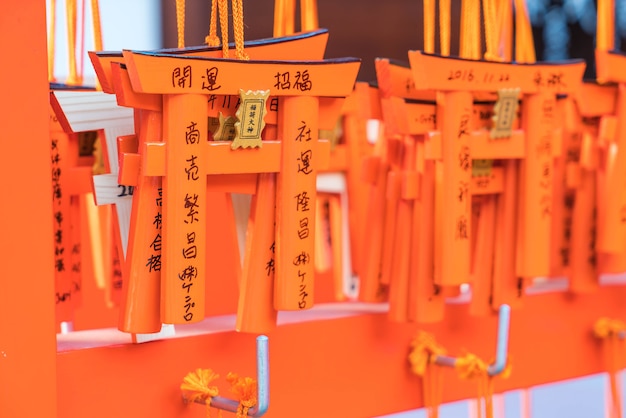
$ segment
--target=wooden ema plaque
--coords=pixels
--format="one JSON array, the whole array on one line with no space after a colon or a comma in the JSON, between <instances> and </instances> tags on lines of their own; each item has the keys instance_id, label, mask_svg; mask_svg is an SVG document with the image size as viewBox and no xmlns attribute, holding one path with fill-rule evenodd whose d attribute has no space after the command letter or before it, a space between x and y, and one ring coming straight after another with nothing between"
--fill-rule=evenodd
<instances>
[{"instance_id":1,"label":"wooden ema plaque","mask_svg":"<svg viewBox=\"0 0 626 418\"><path fill-rule=\"evenodd\" d=\"M578 293L585 293L597 290L599 285L599 275L604 272L622 272L626 267L618 261L622 256L599 252L596 244L599 235L598 224L602 219L606 192L604 179L607 167L605 163L609 145L614 142L616 120L614 115L617 95L617 87L613 85L601 85L591 82L584 82L576 95L558 100L560 117L563 121L562 146L555 161L554 172L554 218L552 244L553 276L569 278L569 290Z\"/></svg>"},{"instance_id":2,"label":"wooden ema plaque","mask_svg":"<svg viewBox=\"0 0 626 418\"><path fill-rule=\"evenodd\" d=\"M193 146L192 156L198 178L205 177L218 166L211 164L210 149L220 149L221 155L233 154L227 161L236 161L238 152L265 151L266 144L260 149L229 150L231 144L217 143L206 148L208 127L200 125L208 112L208 95L235 95L239 93L243 73L251 90L269 90L271 96L279 96L279 136L292 137L293 141L284 140L278 144L282 149L277 178L277 222L275 256L276 286L274 301L275 309L304 309L311 306L313 293L312 270L315 188L315 162L317 140L319 96L341 97L350 93L359 65L359 60L351 59L305 62L249 62L124 51L133 90L138 93L163 94L163 130L166 172L163 181L162 314L164 322L179 323L192 322L202 319L203 290L206 267L199 258L185 257L185 250L191 245L186 239L192 235L196 253L201 254L206 237L202 228L202 217L208 215L203 191L193 179L181 182L174 173L189 168L186 147ZM242 172L237 161L234 166L221 165L219 173ZM343 82L330 88L322 82L332 74ZM158 167L158 163L150 163L147 151L144 174L151 175L147 167ZM257 168L254 172L268 172ZM175 137L183 137L179 140L168 139ZM282 174L292 172L291 177Z\"/></svg>"},{"instance_id":3,"label":"wooden ema plaque","mask_svg":"<svg viewBox=\"0 0 626 418\"><path fill-rule=\"evenodd\" d=\"M132 111L118 107L114 97L95 91L73 91L55 92L53 103L63 112L63 122L72 132L97 132L99 136L102 156L103 160L95 165L103 165L105 170L109 170L114 174L104 174L90 175L90 191L94 193L90 198L95 200L96 205L114 205L114 207L95 207L90 201L86 206L86 215L89 219L91 243L93 254L94 275L99 286L105 289L108 306L118 305L121 293L122 270L128 232L128 216L130 210L132 190L119 185L117 181L118 162L116 147L117 136L133 133L134 127Z\"/></svg>"},{"instance_id":4,"label":"wooden ema plaque","mask_svg":"<svg viewBox=\"0 0 626 418\"><path fill-rule=\"evenodd\" d=\"M147 295L160 295L160 252L154 248L153 232L140 233L139 229L146 230L146 226L137 224L131 232L131 244L137 253L150 251L150 258L158 264L146 263L143 257L128 256L126 271L130 271L123 307L124 314L120 324L121 329L131 332L155 332L160 320L154 313L158 299ZM211 142L218 147L211 148L209 155L217 164L229 167L225 172L212 174L206 188L209 193L222 192L255 193L258 173L278 170L280 143L265 143L265 149L250 153L239 153L234 159L229 150L230 144L222 142ZM159 144L154 141L143 143L140 149L120 145L120 157L123 165L119 182L128 187L135 186L133 218L145 219L153 217L147 212L141 212L140 207L148 208L154 206L152 200L141 198L145 194L139 184L143 181L151 184L151 194L157 193L161 182L161 171L164 165L163 151ZM269 279L273 278L273 269L244 267L243 282L237 328L245 330L251 327L260 332L273 326L277 315L271 304L271 298L258 297L251 299L250 295L271 293L273 286L263 285L261 290L257 284L273 283L273 280L248 280L248 269L251 275L258 270L267 271ZM110 75L118 103L123 106L132 107L138 110L139 119L155 119L162 111L162 96L134 92L125 65L117 61L111 64ZM225 115L230 117L235 115L240 99L235 95L219 96L212 94L208 96L208 116L213 117ZM341 102L339 98L320 98L320 127L327 129L335 123ZM276 137L278 98L272 98L264 121L273 125L274 129L265 129L268 138ZM262 245L261 234L255 234L255 253L274 246L273 234L269 236L267 245ZM314 48L307 53L311 59L321 58L323 49ZM327 154L323 146L317 159L321 168L325 165L324 158ZM274 45L276 55L285 54L282 42ZM223 175L236 170L231 165L241 168L237 174ZM253 257L248 250L245 261ZM256 300L256 303L243 303L248 300ZM274 202L268 195L262 198ZM273 222L274 216L264 222ZM147 158L148 153L157 158ZM270 257L265 263L274 262ZM130 291L134 289L143 289L144 291ZM91 57L98 60L98 54ZM144 127L145 121L138 124ZM141 166L142 159L146 164ZM240 266L232 266L238 270Z\"/></svg>"},{"instance_id":5,"label":"wooden ema plaque","mask_svg":"<svg viewBox=\"0 0 626 418\"><path fill-rule=\"evenodd\" d=\"M75 217L65 219L73 225L77 240L72 246L72 254L78 260L73 265L72 270L80 270L80 250L81 246L79 229L80 217L88 217L89 234L83 235L90 238L90 244L83 247L91 250L91 264L94 269L93 273L99 286L105 289L108 304L114 304L118 293L122 289L116 283L121 284L120 269L115 267L117 251L122 245L123 231L115 233L111 230L109 223L114 221L109 209L100 210L94 205L93 198L92 178L94 171L94 159L92 155L82 156L83 166L74 168L68 174L72 184L80 184L79 188L74 194ZM120 134L132 132L132 113L117 107L115 101L99 92L79 90L71 90L51 91L51 103L57 119L65 132L73 138L70 144L73 148L74 161L78 163L78 136L89 134L100 135L101 140L113 138ZM116 166L117 161L114 157L112 167ZM85 197L79 201L78 194ZM123 204L117 209L123 211ZM82 208L79 212L79 204Z\"/></svg>"},{"instance_id":6,"label":"wooden ema plaque","mask_svg":"<svg viewBox=\"0 0 626 418\"><path fill-rule=\"evenodd\" d=\"M83 170L92 167L79 167L78 162L78 137L65 132L58 122L58 119L51 108L50 148L53 213L53 219L55 290L56 320L57 324L72 321L74 308L79 304L81 284L80 265L80 209L78 197L81 193L88 193L90 190L89 179L92 172ZM78 264L74 259L76 251L78 255ZM73 231L78 229L78 235Z\"/></svg>"},{"instance_id":7,"label":"wooden ema plaque","mask_svg":"<svg viewBox=\"0 0 626 418\"><path fill-rule=\"evenodd\" d=\"M380 267L365 272L362 287L362 298L366 300L374 298L381 294L381 286L388 289L390 308L389 315L392 320L403 321L434 322L443 316L443 295L433 281L434 205L434 162L425 160L424 135L435 127L434 93L415 90L411 72L408 66L385 59L376 59L376 68L383 120L385 125L385 138L379 138L383 151L379 156L378 169L382 171L377 175L379 183L372 188L373 194L386 203L377 207L382 208L384 222L374 228L382 229L382 242L378 247L370 240L369 245L370 256L379 262ZM378 206L371 205L372 210Z\"/></svg>"},{"instance_id":8,"label":"wooden ema plaque","mask_svg":"<svg viewBox=\"0 0 626 418\"><path fill-rule=\"evenodd\" d=\"M102 84L116 93L118 103L123 106L135 108L139 130L143 129L139 147L136 141L120 143L120 157L124 166L120 173L120 183L135 190L132 219L150 219L162 214L153 201L161 201L161 176L145 175L154 172L154 167L146 165L140 170L142 160L146 160L145 153L163 155L155 139L161 137L162 95L139 93L133 91L123 57L121 53L92 53L90 55ZM155 241L154 233L149 227L131 221L135 226L131 231L126 270L128 276L120 325L121 330L138 333L155 332L161 324L158 312L161 270L161 234L156 235L159 241ZM239 154L236 159L229 158L229 153L224 154L220 150L228 151L225 147L214 148L216 159L227 164L231 162L244 167L239 174L226 175L211 175L207 187L208 193L234 192L254 194L257 186L257 173L265 170L263 166L279 160L270 154L279 150L279 143L265 145L275 151L257 153ZM301 55L309 59L320 59L323 55L327 38L327 30L321 30L277 39L247 42L252 57L272 56L276 58ZM214 118L234 118L241 98L234 95L219 96L211 93L208 97L208 116ZM275 323L276 314L268 298L268 309L249 309L252 304L239 303L254 314L248 315L241 313L240 317L257 318L257 323L266 324ZM326 126L336 119L341 101L334 98L321 98L322 125ZM162 52L175 55L221 56L222 49L201 47L167 50ZM272 126L265 130L276 136L278 97L270 101L264 121ZM261 244L261 235L257 233L256 248L273 247L273 234L266 239L272 240L265 246ZM240 293L260 293L253 284ZM245 267L243 276L244 284L248 281L246 271L256 271ZM161 159L157 158L157 171L163 167ZM259 320L270 316L271 321ZM215 145L229 145L216 142ZM232 266L239 271L240 266ZM273 215L268 222L273 222ZM215 155L211 151L209 157Z\"/></svg>"},{"instance_id":9,"label":"wooden ema plaque","mask_svg":"<svg viewBox=\"0 0 626 418\"><path fill-rule=\"evenodd\" d=\"M409 66L386 59L377 59L376 65L386 129L392 135L401 135L405 137L405 160L407 141L413 141L417 147L417 165L412 167L404 166L395 175L402 175L402 195L394 209L397 213L394 251L389 252L396 258L391 265L402 264L402 260L411 260L411 268L400 268L390 276L396 281L396 286L392 281L390 289L390 313L398 320L416 320L420 322L440 321L443 317L445 295L434 281L434 259L442 255L432 253L432 248L440 248L433 226L442 224L441 211L435 211L435 195L441 195L441 184L436 185L435 170L442 170L442 148L441 133L437 130L437 108L434 91L416 91ZM489 131L492 122L494 102L474 102L471 114L472 127L470 147L473 165L470 180L457 190L457 199L471 199L472 211L471 225L478 223L478 233L473 234L470 242L472 282L473 286L471 308L472 314L485 314L491 311L493 263L486 261L494 259L494 227L496 212L496 201L504 190L504 160L501 165L493 166L492 159L522 159L525 154L523 131L515 130L507 140L489 140ZM411 223L401 207L409 202L413 203L413 238L406 237L406 225ZM406 300L394 307L404 294L410 294L407 311ZM413 253L412 257L401 256L409 247ZM402 271L410 272L410 278L403 277Z\"/></svg>"},{"instance_id":10,"label":"wooden ema plaque","mask_svg":"<svg viewBox=\"0 0 626 418\"><path fill-rule=\"evenodd\" d=\"M556 94L576 93L580 85L585 65L581 60L550 64L517 64L481 61L439 56L418 51L409 51L409 58L417 89L441 91L442 112L439 121L443 127L441 131L444 190L448 190L443 202L448 220L443 224L442 247L443 260L455 260L441 265L440 276L441 283L458 284L468 281L470 268L470 234L465 234L468 230L461 227L470 216L470 206L457 200L452 192L463 182L469 182L470 171L465 161L465 150L470 151L470 137L469 118L472 106L472 94L494 93L503 89L518 88L522 94L521 117L521 126L525 136L526 155L521 164L520 193L522 203L519 207L517 277L539 277L548 275L550 271L550 252L553 146L556 124ZM446 165L444 161L454 161L457 163ZM453 142L445 138L457 138Z\"/></svg>"}]
</instances>

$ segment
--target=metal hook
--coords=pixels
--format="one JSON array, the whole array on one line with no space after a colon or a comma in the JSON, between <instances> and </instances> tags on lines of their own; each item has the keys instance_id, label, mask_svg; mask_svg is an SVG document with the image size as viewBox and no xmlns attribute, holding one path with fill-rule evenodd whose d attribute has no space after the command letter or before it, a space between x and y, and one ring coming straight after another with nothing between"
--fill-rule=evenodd
<instances>
[{"instance_id":1,"label":"metal hook","mask_svg":"<svg viewBox=\"0 0 626 418\"><path fill-rule=\"evenodd\" d=\"M266 413L269 407L269 375L268 336L262 335L257 337L256 341L257 377L257 404L247 412L249 417L260 417ZM210 406L219 409L236 413L239 407L239 401L219 396L214 396L211 400ZM195 403L205 404L204 400L196 400Z\"/></svg>"},{"instance_id":2,"label":"metal hook","mask_svg":"<svg viewBox=\"0 0 626 418\"><path fill-rule=\"evenodd\" d=\"M488 366L488 376L495 376L503 372L507 365L508 343L510 319L510 305L502 304L499 309L496 353L496 358L494 363ZM441 366L454 367L457 359L458 358L446 356L437 356L435 359L435 363Z\"/></svg>"}]
</instances>

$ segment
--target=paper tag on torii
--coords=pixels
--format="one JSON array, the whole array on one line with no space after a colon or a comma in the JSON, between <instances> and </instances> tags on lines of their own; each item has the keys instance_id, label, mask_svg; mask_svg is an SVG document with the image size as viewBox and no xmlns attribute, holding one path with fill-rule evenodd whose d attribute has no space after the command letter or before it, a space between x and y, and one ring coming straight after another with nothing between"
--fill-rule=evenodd
<instances>
[{"instance_id":1,"label":"paper tag on torii","mask_svg":"<svg viewBox=\"0 0 626 418\"><path fill-rule=\"evenodd\" d=\"M490 136L492 139L501 138L506 138L511 137L513 128L513 123L516 117L519 104L520 89L517 88L498 89L498 99L494 107L494 114L493 118L494 124Z\"/></svg>"},{"instance_id":2,"label":"paper tag on torii","mask_svg":"<svg viewBox=\"0 0 626 418\"><path fill-rule=\"evenodd\" d=\"M232 149L243 148L256 148L262 146L261 134L265 125L266 104L269 97L269 90L247 91L240 90L240 95L241 101L238 109L236 113L237 121L235 124L235 137L231 147Z\"/></svg>"},{"instance_id":3,"label":"paper tag on torii","mask_svg":"<svg viewBox=\"0 0 626 418\"><path fill-rule=\"evenodd\" d=\"M493 160L489 159L477 159L472 161L472 177L477 177L490 176L492 171L493 164Z\"/></svg>"}]
</instances>

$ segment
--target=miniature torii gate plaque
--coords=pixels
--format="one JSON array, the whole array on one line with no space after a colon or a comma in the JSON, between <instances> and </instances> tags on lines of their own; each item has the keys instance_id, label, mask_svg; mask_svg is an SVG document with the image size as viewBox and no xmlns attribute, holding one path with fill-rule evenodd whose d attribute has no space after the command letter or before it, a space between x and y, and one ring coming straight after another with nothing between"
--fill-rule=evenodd
<instances>
[{"instance_id":1,"label":"miniature torii gate plaque","mask_svg":"<svg viewBox=\"0 0 626 418\"><path fill-rule=\"evenodd\" d=\"M119 105L134 108L136 112L139 141L130 137L120 138L118 149L121 167L119 183L130 187L135 186L128 254L126 265L125 297L119 328L127 332L155 332L160 326L159 303L160 296L161 266L161 178L164 174L165 160L164 148L157 141L161 137L162 95L133 92L126 66L119 61L111 64L110 81ZM276 312L272 305L274 274L274 230L273 226L275 198L275 186L274 173L280 171L280 142L266 140L276 137L278 97L274 97L270 101L264 120L274 129L264 132L264 148L247 152L230 153L231 144L218 141L215 132L209 146L209 158L207 163L211 168L206 191L251 193L259 195L253 198L253 205L263 214L258 216L251 215L251 219L256 219L254 230L263 223L267 223L271 234L254 232L255 239L248 240L237 317L237 330L249 332L268 332L276 323ZM212 93L208 98L208 117L225 116L233 119L242 98L231 95L218 96ZM342 102L342 98L320 98L320 127L326 129L334 125ZM316 167L323 168L327 165L328 150L319 143ZM154 224L137 223L137 219L158 219ZM260 175L257 187L257 173L266 173L272 177ZM265 187L268 181L272 183L271 188ZM158 233L155 239L155 225Z\"/></svg>"},{"instance_id":2,"label":"miniature torii gate plaque","mask_svg":"<svg viewBox=\"0 0 626 418\"><path fill-rule=\"evenodd\" d=\"M119 141L119 159L126 166L120 172L119 182L130 189L136 185L131 221L134 225L129 234L128 255L125 269L125 294L119 326L122 331L143 333L158 331L161 322L158 312L161 277L161 250L162 242L160 221L161 213L161 176L155 177L150 167L144 166L140 170L143 151L159 149L154 142L161 139L161 125L163 101L161 95L136 93L132 89L122 52L91 52L90 56L104 90L110 93L115 92L118 103L122 106L135 108L139 140L129 137ZM322 59L328 36L327 29L292 36L246 42L248 54L254 59L279 59L287 57L291 59ZM215 94L208 96L208 116L233 121L240 100L237 96L227 95L218 100ZM221 47L208 47L204 46L164 50L159 52L176 56L189 55L220 58L223 52ZM256 174L244 174L232 179L224 179L231 187L220 186L232 192L232 186L243 188L243 192L253 193L254 185L250 180L256 180ZM266 121L273 124L275 134L277 98L273 98ZM138 224L137 219L154 219L156 225ZM240 165L247 165L241 159L242 155L238 153ZM256 164L247 164L252 173ZM215 188L210 180L209 190ZM259 309L252 309L257 317ZM148 141L153 146L147 148ZM234 132L232 121L230 125Z\"/></svg>"},{"instance_id":3,"label":"miniature torii gate plaque","mask_svg":"<svg viewBox=\"0 0 626 418\"><path fill-rule=\"evenodd\" d=\"M72 135L71 130L66 130L55 113L62 110L52 107L50 116L51 166L53 213L54 221L55 287L56 323L72 322L75 308L79 305L81 285L81 259L80 204L78 197L82 194L87 194L90 190L91 166L79 166L79 147L77 135Z\"/></svg>"},{"instance_id":4,"label":"miniature torii gate plaque","mask_svg":"<svg viewBox=\"0 0 626 418\"><path fill-rule=\"evenodd\" d=\"M103 131L104 139L102 146L106 146L105 156L110 167L111 174L94 175L95 197L98 204L115 204L120 230L116 234L121 248L125 254L128 231L128 224L126 220L130 212L131 197L129 193L123 192L117 182L118 164L116 148L116 140L118 136L130 134L134 131L132 110L116 106L114 97L94 91L55 92L55 96L61 107L65 110L68 124L74 132ZM124 195L122 199L112 199L112 196Z\"/></svg>"},{"instance_id":5,"label":"miniature torii gate plaque","mask_svg":"<svg viewBox=\"0 0 626 418\"><path fill-rule=\"evenodd\" d=\"M576 97L568 98L563 103L565 124L563 146L561 159L562 169L562 190L561 195L563 219L555 245L557 260L569 279L569 289L574 292L589 292L598 290L600 273L623 273L623 261L616 263L617 259L623 259L619 253L609 258L607 253L599 253L596 244L599 219L604 219L598 202L605 201L606 191L602 182L607 167L601 163L602 152L607 152L607 144L613 141L617 121L614 115L617 96L617 86L585 82ZM618 271L610 271L615 267Z\"/></svg>"},{"instance_id":6,"label":"miniature torii gate plaque","mask_svg":"<svg viewBox=\"0 0 626 418\"><path fill-rule=\"evenodd\" d=\"M435 197L442 191L436 192L436 171L435 163L441 165L442 155L441 133L436 132L436 114L435 91L416 91L410 67L389 60L380 58L375 61L386 128L390 135L404 135L404 153L416 154L418 160L396 173L389 173L398 176L399 172L404 176L401 196L398 202L398 219L394 253L401 253L410 247L416 253L410 258L413 265L410 281L404 278L400 268L392 276L390 295L390 311L397 318L402 318L402 312L407 310L402 305L403 294L410 293L409 318L424 322L438 321L443 317L443 295L438 285L433 286L433 248L440 237L434 237L433 225L441 223L442 210L435 210ZM469 201L470 196L484 195L485 210L479 223L480 234L473 234L473 242L477 243L473 252L476 261L479 256L489 260L493 257L492 240L486 240L493 222L495 199L488 195L503 192L503 168L489 165L481 171L478 163L485 161L491 164L491 159L521 159L525 156L524 135L520 131L510 129L507 141L490 141L486 124L490 126L492 106L486 103L472 105L472 117L468 124L477 131L472 131L469 147L473 162L471 181L463 183L463 187L455 191L457 198ZM479 311L473 306L480 306L480 312L487 312L491 283L491 267L490 263L474 261L472 311ZM414 238L399 239L410 222L407 215L401 220L401 206L413 202L414 208ZM509 122L516 117L517 98L511 108ZM398 256L394 265L409 263L408 259ZM406 193L415 188L416 181L419 185L416 192ZM395 280L401 289L393 289ZM393 306L400 300L399 310ZM471 199L474 206L478 199ZM434 254L438 258L442 254Z\"/></svg>"},{"instance_id":7,"label":"miniature torii gate plaque","mask_svg":"<svg viewBox=\"0 0 626 418\"><path fill-rule=\"evenodd\" d=\"M207 148L201 145L207 140L207 94L236 95L242 90L269 90L271 96L279 96L281 113L279 117L278 136L283 139L281 165L278 180L276 245L276 288L274 302L277 309L306 309L313 305L313 245L316 160L319 97L347 96L351 91L360 64L358 59L346 59L306 62L239 61L191 57L184 57L124 51L133 89L141 93L163 94L163 121L167 171L163 180L163 293L162 320L167 323L196 322L204 316L194 306L204 298L204 285L202 278L207 276L207 267L198 255L203 253L206 240L203 217L208 215L203 178L209 173Z\"/></svg>"},{"instance_id":8,"label":"miniature torii gate plaque","mask_svg":"<svg viewBox=\"0 0 626 418\"><path fill-rule=\"evenodd\" d=\"M552 147L554 129L556 93L574 93L580 85L585 65L581 60L550 64L514 64L460 59L429 54L418 51L409 51L409 58L417 88L444 92L445 111L442 150L444 159L451 161L457 159L465 174L451 168L449 174L443 173L447 190L455 190L462 181L468 182L469 171L465 169L465 150L469 161L469 112L472 106L471 92L493 93L502 89L518 88L525 95L522 100L522 126L526 135L526 158L523 165L521 182L523 200L521 211L524 227L520 228L521 238L521 259L518 268L519 275L525 277L535 277L549 274L550 259L551 201L551 170L553 154ZM469 237L462 219L470 219L469 207L461 204L450 191L446 204L456 215L456 221L444 223L443 252L461 250L454 258L463 261L453 266L442 264L442 277L447 281L465 282L469 271ZM534 233L528 233L525 228L532 228ZM459 140L452 143L452 137Z\"/></svg>"},{"instance_id":9,"label":"miniature torii gate plaque","mask_svg":"<svg viewBox=\"0 0 626 418\"><path fill-rule=\"evenodd\" d=\"M111 153L115 146L109 142L120 135L132 132L133 128L132 112L126 109L120 108L116 105L114 98L95 91L52 91L51 96L51 102L64 129L68 132L78 133L83 132L102 132L107 142L107 155ZM112 275L116 276L114 268L110 264L114 256L107 257L111 251L124 249L128 230L128 222L124 222L130 207L130 200L124 198L115 201L118 224L121 229L114 232L115 241L115 249L103 247L101 239L101 227L97 221L97 213L90 209L93 205L89 204L87 213L90 219L93 253L94 272L97 282L108 289L112 287L111 281L122 277L103 277L104 273L111 270ZM102 175L92 176L93 172L92 167L83 167L83 178L87 183L83 188L83 193L92 192L91 181L93 176L95 183L104 187L105 195L101 195L102 187L96 186L95 198L98 203L102 204L109 195L119 195L118 186L114 175ZM115 155L107 160L112 171L117 173L117 159ZM74 183L80 176L74 175ZM109 239L104 243L111 244Z\"/></svg>"}]
</instances>

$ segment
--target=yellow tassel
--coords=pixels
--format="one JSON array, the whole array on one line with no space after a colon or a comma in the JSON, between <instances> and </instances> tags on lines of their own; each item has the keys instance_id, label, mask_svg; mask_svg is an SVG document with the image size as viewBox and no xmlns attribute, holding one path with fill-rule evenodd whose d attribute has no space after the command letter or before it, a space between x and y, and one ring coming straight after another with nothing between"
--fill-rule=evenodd
<instances>
[{"instance_id":1,"label":"yellow tassel","mask_svg":"<svg viewBox=\"0 0 626 418\"><path fill-rule=\"evenodd\" d=\"M471 353L467 353L464 357L460 357L456 359L455 367L458 373L460 378L467 379L479 378L487 375L487 371L488 365L475 355Z\"/></svg>"},{"instance_id":2,"label":"yellow tassel","mask_svg":"<svg viewBox=\"0 0 626 418\"><path fill-rule=\"evenodd\" d=\"M434 362L437 356L445 354L445 350L437 344L432 334L420 331L414 339L411 344L412 349L409 355L412 371L423 379L423 392L424 404L428 411L429 418L437 418L439 406L441 402L441 381L438 368L435 366Z\"/></svg>"},{"instance_id":3,"label":"yellow tassel","mask_svg":"<svg viewBox=\"0 0 626 418\"><path fill-rule=\"evenodd\" d=\"M614 418L622 418L621 397L617 380L617 371L618 367L617 363L618 349L618 343L622 342L619 337L619 333L626 330L626 325L623 321L602 317L594 325L593 330L596 337L601 339L605 342L604 347L607 364L611 390L612 404L612 412L611 416Z\"/></svg>"},{"instance_id":4,"label":"yellow tassel","mask_svg":"<svg viewBox=\"0 0 626 418\"><path fill-rule=\"evenodd\" d=\"M493 418L492 395L493 390L491 378L488 374L488 365L474 354L468 353L466 356L456 359L455 368L460 378L465 379L476 379L478 382L478 393L477 406L478 410L477 414L478 418L482 418L482 405L483 399L485 404L485 418Z\"/></svg>"},{"instance_id":5,"label":"yellow tassel","mask_svg":"<svg viewBox=\"0 0 626 418\"><path fill-rule=\"evenodd\" d=\"M183 393L183 397L189 402L195 402L199 400L205 402L207 409L207 417L210 417L210 404L213 397L217 396L219 392L217 386L209 386L211 382L220 377L210 369L198 369L194 372L190 372L184 377L183 382L180 387Z\"/></svg>"},{"instance_id":6,"label":"yellow tassel","mask_svg":"<svg viewBox=\"0 0 626 418\"><path fill-rule=\"evenodd\" d=\"M483 399L485 406L485 418L493 418L493 405L492 401L493 395L493 377L488 374L488 364L473 354L469 353L463 357L457 358L455 364L455 368L460 378L465 379L476 379L478 382L477 417L482 418L482 405ZM500 375L503 378L508 378L511 373L510 361Z\"/></svg>"},{"instance_id":7,"label":"yellow tassel","mask_svg":"<svg viewBox=\"0 0 626 418\"><path fill-rule=\"evenodd\" d=\"M237 418L243 418L248 416L248 411L257 404L257 399L256 395L257 389L257 382L255 379L248 377L240 377L234 373L229 373L226 378L231 385L231 391L239 401L239 407L237 411Z\"/></svg>"},{"instance_id":8,"label":"yellow tassel","mask_svg":"<svg viewBox=\"0 0 626 418\"><path fill-rule=\"evenodd\" d=\"M623 321L602 317L595 323L593 328L595 336L602 339L615 336L621 331L626 330L626 325Z\"/></svg>"},{"instance_id":9,"label":"yellow tassel","mask_svg":"<svg viewBox=\"0 0 626 418\"><path fill-rule=\"evenodd\" d=\"M409 355L409 360L412 366L413 372L419 376L423 376L429 363L434 361L437 355L445 355L445 350L437 344L432 334L420 331L414 339L411 344L412 349Z\"/></svg>"}]
</instances>

